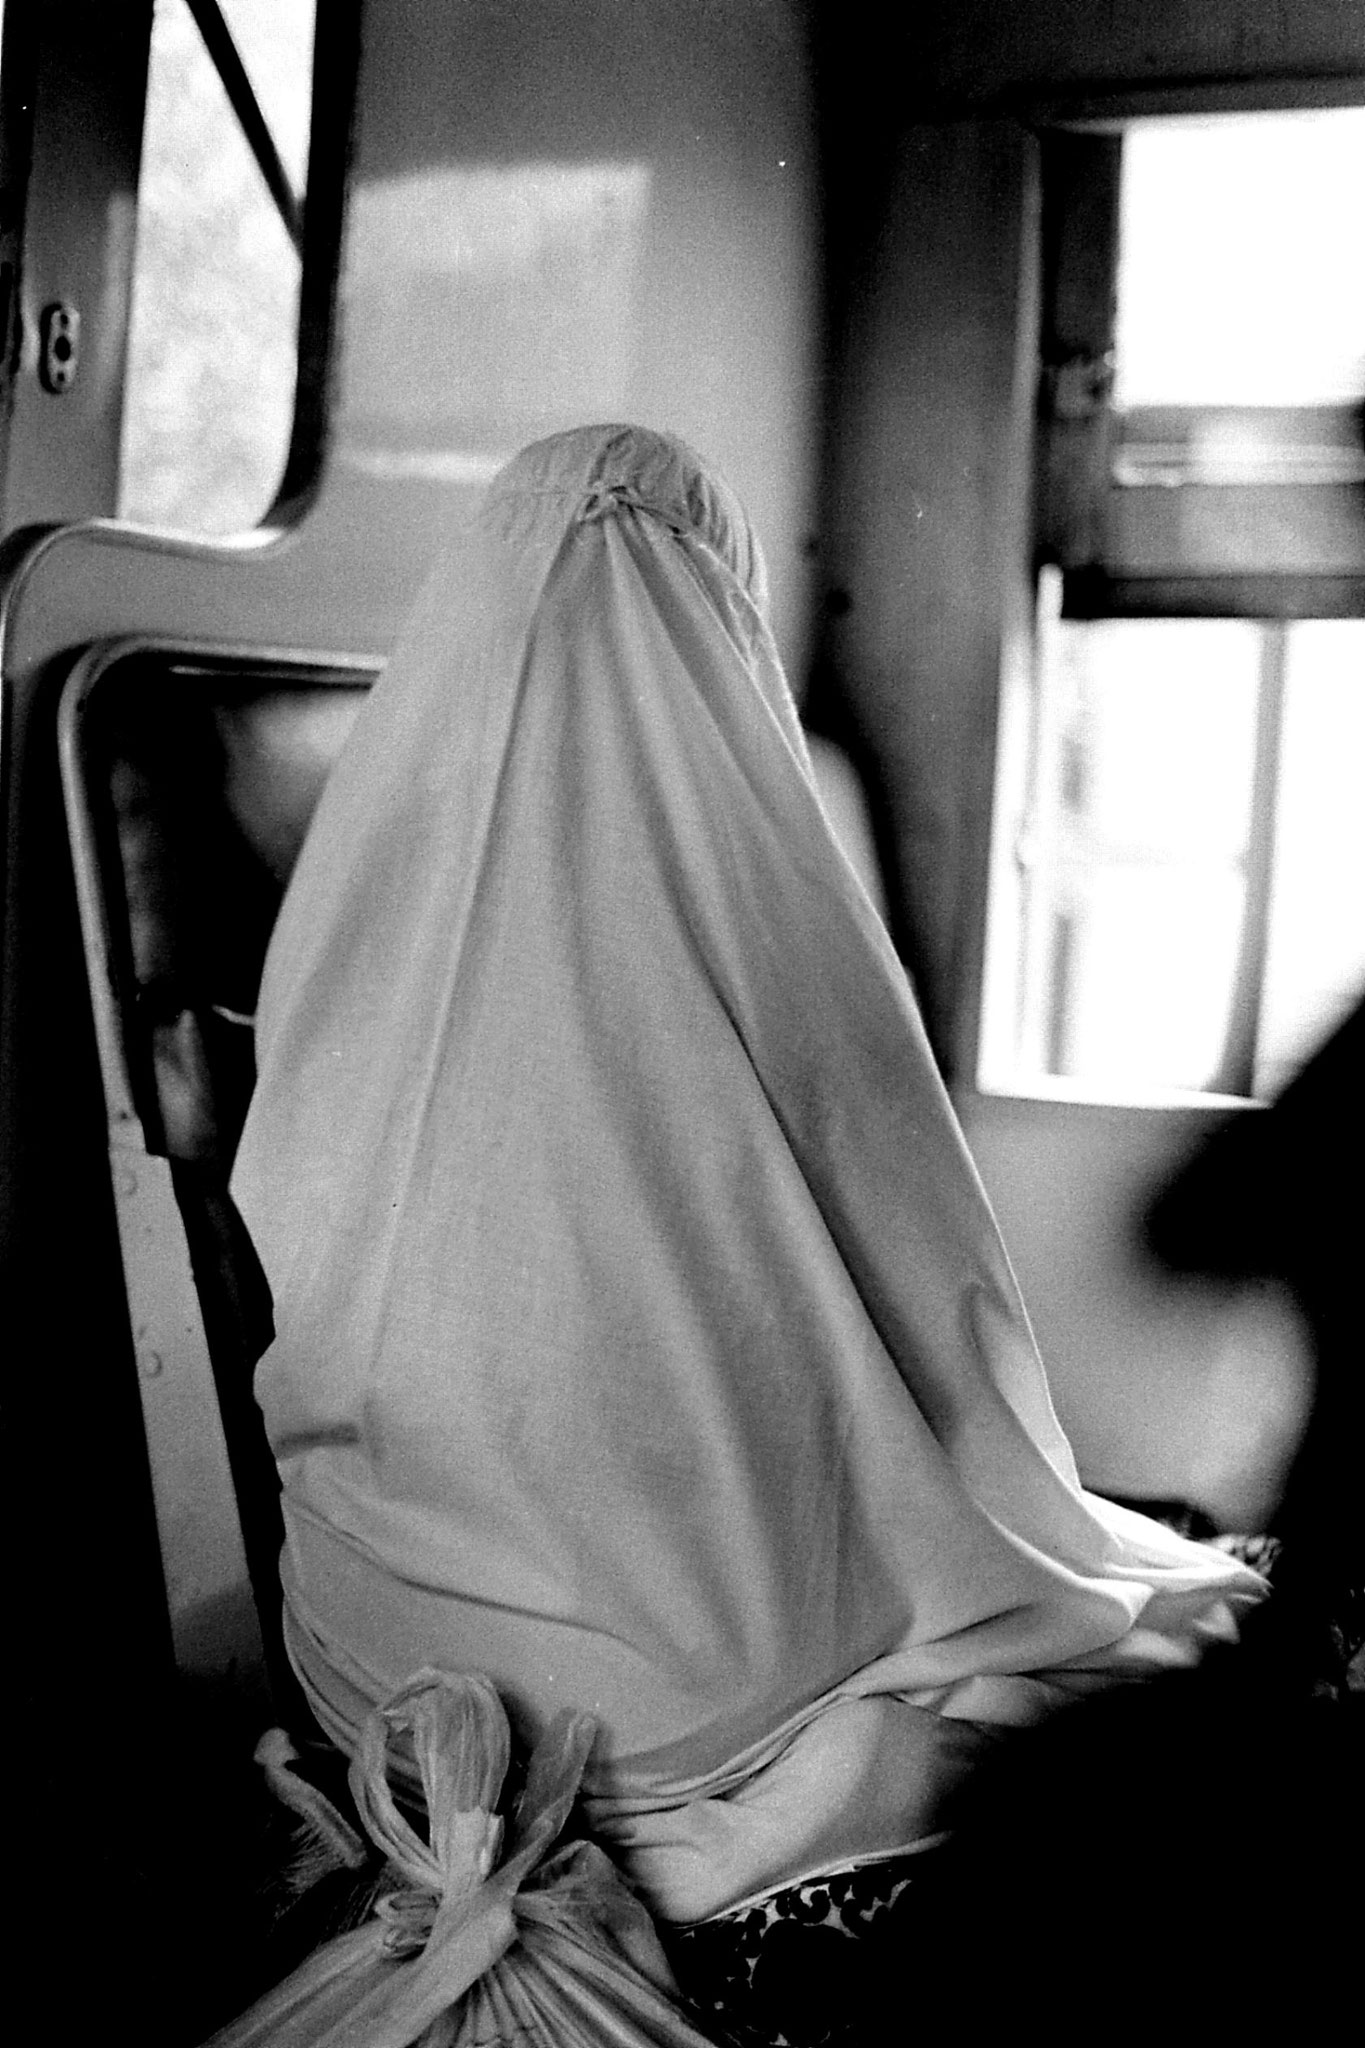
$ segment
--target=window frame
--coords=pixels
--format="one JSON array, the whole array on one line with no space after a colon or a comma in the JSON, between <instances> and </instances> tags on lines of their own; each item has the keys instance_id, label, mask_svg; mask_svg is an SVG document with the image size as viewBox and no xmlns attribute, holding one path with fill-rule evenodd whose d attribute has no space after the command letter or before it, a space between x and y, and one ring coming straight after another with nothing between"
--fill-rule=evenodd
<instances>
[{"instance_id":1,"label":"window frame","mask_svg":"<svg viewBox=\"0 0 1365 2048\"><path fill-rule=\"evenodd\" d=\"M1129 120L1041 128L1041 287L1038 395L1035 434L1034 577L1049 563L1063 572L1062 616L1069 619L1215 616L1266 619L1365 617L1365 406L1135 408L1125 416L1113 404L1123 138ZM1238 482L1200 480L1190 458L1200 427L1256 419L1279 459L1279 474ZM1205 546L1202 560L1189 543L1191 527Z\"/></svg>"},{"instance_id":2,"label":"window frame","mask_svg":"<svg viewBox=\"0 0 1365 2048\"><path fill-rule=\"evenodd\" d=\"M334 381L339 283L360 65L363 0L316 0L310 85L310 123L303 191L294 191L219 0L181 0L222 87L228 107L299 262L293 405L281 468L274 492L258 518L254 536L268 538L298 524L312 508L322 487ZM241 537L191 532L186 537L221 544Z\"/></svg>"},{"instance_id":3,"label":"window frame","mask_svg":"<svg viewBox=\"0 0 1365 2048\"><path fill-rule=\"evenodd\" d=\"M1097 1103L1254 1103L1268 949L1288 626L1293 620L1365 618L1365 408L1275 408L1290 472L1248 484L1182 482L1231 513L1248 490L1313 538L1319 507L1348 493L1353 540L1349 558L1318 569L1299 562L1155 565L1124 546L1125 524L1112 516L1118 493L1144 490L1131 474L1145 460L1158 471L1157 433L1169 420L1139 421L1148 434L1125 442L1114 396L1122 133L1142 117L1303 111L1314 107L1365 106L1365 77L1286 86L1161 88L1021 111L1039 150L1034 320L1036 372L1026 567L1032 624L1006 662L980 986L971 1068L977 1093ZM1008 1011L1021 1023L1026 990L1052 967L1020 952L1028 920L1021 860L1036 794L1019 801L1004 793L1021 771L1033 788L1039 736L1019 723L1035 691L1042 625L1040 594L1045 574L1053 576L1053 616L1069 621L1223 618L1257 622L1263 627L1246 871L1247 897L1229 1000L1228 1028L1218 1072L1201 1086L1066 1077L1005 1052ZM1171 477L1153 474L1146 501L1170 497ZM1238 406L1180 409L1188 414L1247 413ZM1193 448L1189 419L1175 422ZM1006 970L1001 941L1015 960ZM1026 670L1036 680L1021 692ZM1341 475L1343 447L1351 467Z\"/></svg>"}]
</instances>

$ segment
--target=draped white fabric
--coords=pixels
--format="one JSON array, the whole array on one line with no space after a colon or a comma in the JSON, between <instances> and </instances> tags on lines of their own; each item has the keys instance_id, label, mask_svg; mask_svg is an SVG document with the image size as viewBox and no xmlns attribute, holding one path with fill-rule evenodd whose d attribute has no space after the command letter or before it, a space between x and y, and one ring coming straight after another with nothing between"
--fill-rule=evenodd
<instances>
[{"instance_id":1,"label":"draped white fabric","mask_svg":"<svg viewBox=\"0 0 1365 2048\"><path fill-rule=\"evenodd\" d=\"M689 1919L822 1863L887 1852L928 1835L985 1725L1027 1719L1058 1692L1192 1658L1262 1583L1238 1565L1081 1490L998 1234L886 932L830 832L763 610L761 558L738 503L672 439L619 426L555 436L512 462L437 573L326 788L273 938L258 1012L260 1075L233 1182L275 1293L277 1332L257 1384L285 1485L285 1604L293 1654L325 1726L350 1746L367 1710L422 1665L489 1674L528 1737L564 1705L594 1713L602 1728L585 1780L594 1817L664 1914Z\"/></svg>"}]
</instances>

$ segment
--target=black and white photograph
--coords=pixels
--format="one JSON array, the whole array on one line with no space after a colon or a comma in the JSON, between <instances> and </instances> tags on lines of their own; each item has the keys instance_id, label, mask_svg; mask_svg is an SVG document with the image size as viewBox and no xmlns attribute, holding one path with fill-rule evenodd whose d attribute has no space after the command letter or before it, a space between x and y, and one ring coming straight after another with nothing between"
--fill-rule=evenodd
<instances>
[{"instance_id":1,"label":"black and white photograph","mask_svg":"<svg viewBox=\"0 0 1365 2048\"><path fill-rule=\"evenodd\" d=\"M0 1209L11 1994L20 2039L157 2048L902 2048L1039 2039L1207 2048L1348 2040L1365 2008L1365 0L0 0Z\"/></svg>"}]
</instances>

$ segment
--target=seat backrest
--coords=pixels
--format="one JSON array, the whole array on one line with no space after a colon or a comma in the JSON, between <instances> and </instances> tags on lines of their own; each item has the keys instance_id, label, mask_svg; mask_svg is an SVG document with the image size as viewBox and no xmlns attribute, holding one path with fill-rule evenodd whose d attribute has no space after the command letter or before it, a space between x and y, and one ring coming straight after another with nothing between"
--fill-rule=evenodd
<instances>
[{"instance_id":1,"label":"seat backrest","mask_svg":"<svg viewBox=\"0 0 1365 2048\"><path fill-rule=\"evenodd\" d=\"M169 650L135 648L83 662L72 684L79 697L76 764L89 824L87 839L106 930L110 991L130 1095L152 1152L229 1168L251 1084L250 1025L265 951L286 881L332 760L339 750L371 675L294 660L249 665L189 658Z\"/></svg>"},{"instance_id":2,"label":"seat backrest","mask_svg":"<svg viewBox=\"0 0 1365 2048\"><path fill-rule=\"evenodd\" d=\"M88 650L68 680L59 717L64 788L110 1128L111 1164L177 1662L191 1675L222 1677L263 1662L278 1712L291 1719L292 1688L278 1635L279 1483L251 1390L252 1370L272 1331L269 1288L228 1193L228 1177L254 1079L252 1018L265 952L285 884L328 772L375 671L375 663L296 654L262 657L127 641Z\"/></svg>"}]
</instances>

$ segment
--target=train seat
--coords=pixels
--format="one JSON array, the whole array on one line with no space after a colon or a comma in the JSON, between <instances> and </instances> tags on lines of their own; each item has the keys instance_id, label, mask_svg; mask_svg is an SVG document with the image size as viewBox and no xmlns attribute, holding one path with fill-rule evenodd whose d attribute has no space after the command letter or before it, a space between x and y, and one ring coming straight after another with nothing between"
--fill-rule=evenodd
<instances>
[{"instance_id":1,"label":"train seat","mask_svg":"<svg viewBox=\"0 0 1365 2048\"><path fill-rule=\"evenodd\" d=\"M377 665L330 656L206 653L149 642L113 642L88 648L66 682L58 717L64 794L109 1125L110 1160L176 1659L182 1673L252 1687L265 1675L274 1710L294 1719L293 1685L278 1638L276 1580L281 1531L276 1474L251 1393L251 1371L271 1333L269 1289L228 1193L228 1176L254 1080L252 1018L264 955L285 883L329 769Z\"/></svg>"},{"instance_id":2,"label":"train seat","mask_svg":"<svg viewBox=\"0 0 1365 2048\"><path fill-rule=\"evenodd\" d=\"M263 958L282 892L326 775L363 693L363 682L319 680L307 664L210 665L156 650L134 650L103 662L93 687L87 674L76 677L79 772L107 939L107 971L132 1097L152 1149L174 1159L229 1168L253 1079L250 1026Z\"/></svg>"}]
</instances>

